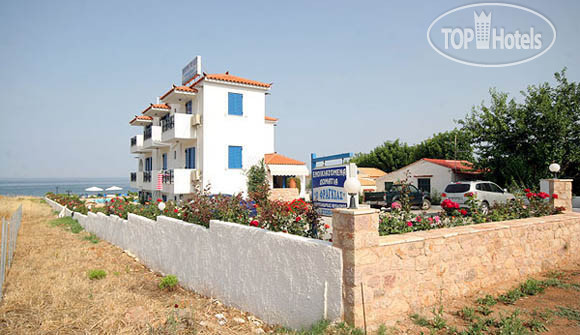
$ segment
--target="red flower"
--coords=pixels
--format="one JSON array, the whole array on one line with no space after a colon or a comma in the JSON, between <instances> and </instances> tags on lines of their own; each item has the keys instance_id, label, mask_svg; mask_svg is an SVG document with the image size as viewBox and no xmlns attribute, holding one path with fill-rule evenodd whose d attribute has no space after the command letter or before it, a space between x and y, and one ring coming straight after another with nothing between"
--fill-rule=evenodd
<instances>
[{"instance_id":1,"label":"red flower","mask_svg":"<svg viewBox=\"0 0 580 335\"><path fill-rule=\"evenodd\" d=\"M407 226L412 227L413 225L414 224L410 221L408 221L407 224Z\"/></svg>"},{"instance_id":2,"label":"red flower","mask_svg":"<svg viewBox=\"0 0 580 335\"><path fill-rule=\"evenodd\" d=\"M420 216L417 216L415 220L419 223L423 220L422 219Z\"/></svg>"},{"instance_id":3,"label":"red flower","mask_svg":"<svg viewBox=\"0 0 580 335\"><path fill-rule=\"evenodd\" d=\"M257 208L258 206L259 205L255 204L254 203L253 208Z\"/></svg>"},{"instance_id":4,"label":"red flower","mask_svg":"<svg viewBox=\"0 0 580 335\"><path fill-rule=\"evenodd\" d=\"M460 212L462 215L467 215L467 211L465 209L461 209Z\"/></svg>"},{"instance_id":5,"label":"red flower","mask_svg":"<svg viewBox=\"0 0 580 335\"><path fill-rule=\"evenodd\" d=\"M299 216L297 217L296 217L295 221L298 222L302 221L301 220L301 217Z\"/></svg>"},{"instance_id":6,"label":"red flower","mask_svg":"<svg viewBox=\"0 0 580 335\"><path fill-rule=\"evenodd\" d=\"M175 303L174 308L178 308L179 307L177 303L176 305Z\"/></svg>"},{"instance_id":7,"label":"red flower","mask_svg":"<svg viewBox=\"0 0 580 335\"><path fill-rule=\"evenodd\" d=\"M552 198L554 199L558 199L558 194L552 194Z\"/></svg>"},{"instance_id":8,"label":"red flower","mask_svg":"<svg viewBox=\"0 0 580 335\"><path fill-rule=\"evenodd\" d=\"M111 199L111 202L115 202L115 199Z\"/></svg>"},{"instance_id":9,"label":"red flower","mask_svg":"<svg viewBox=\"0 0 580 335\"><path fill-rule=\"evenodd\" d=\"M174 213L178 213L178 209L174 209Z\"/></svg>"},{"instance_id":10,"label":"red flower","mask_svg":"<svg viewBox=\"0 0 580 335\"><path fill-rule=\"evenodd\" d=\"M157 202L162 202L162 200L163 199L159 198L158 197Z\"/></svg>"},{"instance_id":11,"label":"red flower","mask_svg":"<svg viewBox=\"0 0 580 335\"><path fill-rule=\"evenodd\" d=\"M549 194L548 194L544 192L541 192L536 195L542 199L545 199L550 197Z\"/></svg>"},{"instance_id":12,"label":"red flower","mask_svg":"<svg viewBox=\"0 0 580 335\"><path fill-rule=\"evenodd\" d=\"M532 191L528 188L527 188L523 190L525 191L523 192L529 193Z\"/></svg>"},{"instance_id":13,"label":"red flower","mask_svg":"<svg viewBox=\"0 0 580 335\"><path fill-rule=\"evenodd\" d=\"M330 227L330 225L326 224L324 226L325 229L329 229Z\"/></svg>"},{"instance_id":14,"label":"red flower","mask_svg":"<svg viewBox=\"0 0 580 335\"><path fill-rule=\"evenodd\" d=\"M251 226L258 227L259 223L257 220L252 220L250 223Z\"/></svg>"},{"instance_id":15,"label":"red flower","mask_svg":"<svg viewBox=\"0 0 580 335\"><path fill-rule=\"evenodd\" d=\"M535 193L528 192L527 194L526 192L526 196L528 199L535 196Z\"/></svg>"}]
</instances>

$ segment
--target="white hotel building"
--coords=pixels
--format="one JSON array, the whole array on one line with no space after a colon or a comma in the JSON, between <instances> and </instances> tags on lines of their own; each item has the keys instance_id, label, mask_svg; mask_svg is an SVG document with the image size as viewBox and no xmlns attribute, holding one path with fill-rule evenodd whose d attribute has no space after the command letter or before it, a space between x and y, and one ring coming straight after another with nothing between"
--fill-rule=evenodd
<instances>
[{"instance_id":1,"label":"white hotel building","mask_svg":"<svg viewBox=\"0 0 580 335\"><path fill-rule=\"evenodd\" d=\"M226 74L205 74L195 77L185 86L174 86L129 123L133 126L143 127L142 133L131 138L131 153L137 155L138 164L137 171L131 173L130 185L139 190L142 197L146 199L157 197L167 200L186 200L196 187L209 188L211 193L233 194L246 191L246 170L264 158L267 164L271 188L287 188L287 177L300 177L300 191L296 190L296 195L305 196L305 177L309 174L305 164L275 153L275 129L278 119L265 115L265 98L272 85Z\"/></svg>"}]
</instances>

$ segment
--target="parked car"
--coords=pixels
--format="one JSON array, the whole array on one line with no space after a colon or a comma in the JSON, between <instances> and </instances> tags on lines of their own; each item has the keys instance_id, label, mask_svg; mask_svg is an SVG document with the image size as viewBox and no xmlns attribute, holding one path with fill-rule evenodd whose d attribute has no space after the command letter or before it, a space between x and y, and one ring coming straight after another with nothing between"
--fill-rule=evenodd
<instances>
[{"instance_id":1,"label":"parked car","mask_svg":"<svg viewBox=\"0 0 580 335\"><path fill-rule=\"evenodd\" d=\"M392 204L399 201L401 195L402 185L396 184L386 183L386 192L368 192L364 193L364 202L374 208L380 209L384 207L391 208ZM409 197L410 204L413 206L417 206L424 210L428 210L431 206L431 202L430 195L417 189L414 185L409 185L410 190Z\"/></svg>"},{"instance_id":2,"label":"parked car","mask_svg":"<svg viewBox=\"0 0 580 335\"><path fill-rule=\"evenodd\" d=\"M442 200L449 199L457 203L462 207L466 207L467 195L468 193L472 192L476 195L476 199L481 202L482 212L487 213L491 205L495 203L503 203L515 199L514 195L508 192L507 189L503 189L493 182L487 181L461 181L459 182L455 182L447 185L443 193L441 194Z\"/></svg>"}]
</instances>

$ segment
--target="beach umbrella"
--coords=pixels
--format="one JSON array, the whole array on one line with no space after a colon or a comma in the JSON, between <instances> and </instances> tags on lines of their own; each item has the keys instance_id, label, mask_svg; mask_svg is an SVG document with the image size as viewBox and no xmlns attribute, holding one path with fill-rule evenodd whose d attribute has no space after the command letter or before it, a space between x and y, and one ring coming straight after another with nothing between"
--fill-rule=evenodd
<instances>
[{"instance_id":1,"label":"beach umbrella","mask_svg":"<svg viewBox=\"0 0 580 335\"><path fill-rule=\"evenodd\" d=\"M103 189L95 186L91 187L88 188L84 190L86 191L91 192L99 192L103 191Z\"/></svg>"},{"instance_id":2,"label":"beach umbrella","mask_svg":"<svg viewBox=\"0 0 580 335\"><path fill-rule=\"evenodd\" d=\"M123 189L123 188L115 186L112 186L108 188L107 187L106 191L119 191Z\"/></svg>"}]
</instances>

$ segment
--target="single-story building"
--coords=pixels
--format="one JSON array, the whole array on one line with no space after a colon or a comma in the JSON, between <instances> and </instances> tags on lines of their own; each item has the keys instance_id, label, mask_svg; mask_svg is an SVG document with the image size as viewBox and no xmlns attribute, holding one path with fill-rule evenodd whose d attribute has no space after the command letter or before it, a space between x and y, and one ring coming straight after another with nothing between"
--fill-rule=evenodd
<instances>
[{"instance_id":1,"label":"single-story building","mask_svg":"<svg viewBox=\"0 0 580 335\"><path fill-rule=\"evenodd\" d=\"M362 167L358 167L358 178L361 185L361 192L372 192L376 191L376 180L383 176L387 173L377 168Z\"/></svg>"},{"instance_id":2,"label":"single-story building","mask_svg":"<svg viewBox=\"0 0 580 335\"><path fill-rule=\"evenodd\" d=\"M299 198L306 198L306 178L310 173L305 163L282 155L277 153L271 153L264 156L264 161L268 173L267 177L271 188L270 199L277 200L290 201ZM299 181L298 186L294 178L298 178Z\"/></svg>"},{"instance_id":3,"label":"single-story building","mask_svg":"<svg viewBox=\"0 0 580 335\"><path fill-rule=\"evenodd\" d=\"M482 171L474 169L471 162L463 160L449 160L424 158L404 167L386 174L376 180L376 191L385 191L385 183L395 183L405 179L408 173L409 182L421 190L430 193L441 193L449 183L457 181L468 180L476 180L482 173Z\"/></svg>"}]
</instances>

